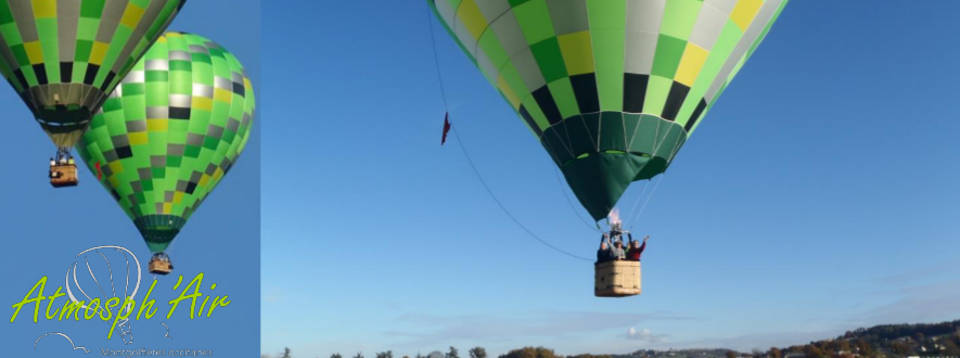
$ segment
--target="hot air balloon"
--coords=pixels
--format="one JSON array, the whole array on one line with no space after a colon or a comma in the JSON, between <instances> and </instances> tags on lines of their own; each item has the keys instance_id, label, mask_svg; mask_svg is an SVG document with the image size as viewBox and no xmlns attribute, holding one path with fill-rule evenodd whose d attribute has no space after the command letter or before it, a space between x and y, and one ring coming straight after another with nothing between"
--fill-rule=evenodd
<instances>
[{"instance_id":1,"label":"hot air balloon","mask_svg":"<svg viewBox=\"0 0 960 358\"><path fill-rule=\"evenodd\" d=\"M51 159L49 175L53 187L73 186L77 184L76 168L69 150L82 136L90 121L91 117L122 78L170 23L186 0L149 0L127 1L91 0L7 0L0 3L0 71L34 114L36 120L58 148L55 158Z\"/></svg>"},{"instance_id":2,"label":"hot air balloon","mask_svg":"<svg viewBox=\"0 0 960 358\"><path fill-rule=\"evenodd\" d=\"M150 272L167 275L173 268L164 251L204 200L234 164L248 140L254 114L254 97L251 83L236 57L209 39L193 34L169 32L162 35L110 96L93 119L88 130L77 145L78 152L92 172L102 174L102 184L131 219L154 254L149 263Z\"/></svg>"},{"instance_id":3,"label":"hot air balloon","mask_svg":"<svg viewBox=\"0 0 960 358\"><path fill-rule=\"evenodd\" d=\"M427 0L450 34L540 141L562 173L581 204L597 222L605 218L632 182L651 178L664 172L697 125L763 38L787 1L777 0ZM640 291L621 290L617 284L595 288L597 296L631 295ZM611 276L615 270L598 269L598 276ZM635 271L639 281L639 265Z\"/></svg>"}]
</instances>

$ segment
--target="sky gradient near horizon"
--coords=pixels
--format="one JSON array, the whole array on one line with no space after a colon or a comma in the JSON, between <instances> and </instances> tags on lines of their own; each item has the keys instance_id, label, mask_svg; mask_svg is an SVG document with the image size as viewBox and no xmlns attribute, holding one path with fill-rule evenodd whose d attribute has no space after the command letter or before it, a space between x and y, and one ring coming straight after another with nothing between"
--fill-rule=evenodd
<instances>
[{"instance_id":1,"label":"sky gradient near horizon","mask_svg":"<svg viewBox=\"0 0 960 358\"><path fill-rule=\"evenodd\" d=\"M960 266L956 265L960 231L960 160L960 114L955 105L960 88L960 47L955 46L960 2L791 1L767 37L709 113L662 180L632 230L652 235L644 260L643 296L603 300L592 296L593 265L555 253L531 239L500 210L477 179L455 141L439 146L443 113L428 27L426 1L293 1L263 8L264 44L262 218L262 352L275 353L289 346L296 357L324 357L393 350L395 357L457 347L465 357L467 348L483 345L492 356L521 346L542 345L562 353L624 353L644 348L725 347L745 350L797 344L833 336L858 327L883 323L940 321L960 318ZM433 29L451 117L461 139L491 189L518 220L552 244L582 256L593 256L598 234L580 221L586 212L568 205L571 195L542 147L434 19ZM623 202L633 206L643 184L634 186Z\"/></svg>"}]
</instances>

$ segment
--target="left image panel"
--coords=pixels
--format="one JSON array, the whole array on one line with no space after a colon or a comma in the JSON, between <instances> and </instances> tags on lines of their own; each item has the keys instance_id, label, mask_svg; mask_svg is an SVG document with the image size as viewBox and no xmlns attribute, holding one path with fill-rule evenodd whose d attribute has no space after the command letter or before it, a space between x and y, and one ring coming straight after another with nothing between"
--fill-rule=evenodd
<instances>
[{"instance_id":1,"label":"left image panel","mask_svg":"<svg viewBox=\"0 0 960 358\"><path fill-rule=\"evenodd\" d=\"M0 0L0 71L8 83L0 87L0 108L3 115L0 210L3 244L0 262L0 295L4 308L3 337L5 356L248 356L260 352L260 123L258 103L260 77L260 0Z\"/></svg>"}]
</instances>

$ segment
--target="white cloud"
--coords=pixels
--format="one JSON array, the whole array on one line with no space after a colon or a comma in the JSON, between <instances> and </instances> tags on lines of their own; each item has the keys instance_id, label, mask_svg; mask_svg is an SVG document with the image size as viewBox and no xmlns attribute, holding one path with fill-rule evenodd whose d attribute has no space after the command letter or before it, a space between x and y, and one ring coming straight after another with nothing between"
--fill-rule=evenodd
<instances>
[{"instance_id":1,"label":"white cloud","mask_svg":"<svg viewBox=\"0 0 960 358\"><path fill-rule=\"evenodd\" d=\"M638 330L634 327L630 327L627 331L627 338L631 340L641 341L641 342L649 344L657 344L666 343L667 339L666 340L667 335L663 334L653 334L649 329L645 328Z\"/></svg>"}]
</instances>

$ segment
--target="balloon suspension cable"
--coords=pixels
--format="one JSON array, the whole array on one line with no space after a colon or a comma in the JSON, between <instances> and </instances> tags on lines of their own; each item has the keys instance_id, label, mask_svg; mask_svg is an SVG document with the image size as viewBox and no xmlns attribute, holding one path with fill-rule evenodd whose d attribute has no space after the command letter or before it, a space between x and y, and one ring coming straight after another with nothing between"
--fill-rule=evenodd
<instances>
[{"instance_id":1,"label":"balloon suspension cable","mask_svg":"<svg viewBox=\"0 0 960 358\"><path fill-rule=\"evenodd\" d=\"M428 4L427 18L429 34L430 35L431 47L433 53L435 68L438 80L443 108L446 113L448 110L448 105L440 67L439 57L436 44L436 40L434 34L433 18L432 9L430 9Z\"/></svg>"},{"instance_id":2,"label":"balloon suspension cable","mask_svg":"<svg viewBox=\"0 0 960 358\"><path fill-rule=\"evenodd\" d=\"M653 179L648 179L640 185L640 191L629 210L627 213L632 218L637 211L637 210L641 205L642 200L647 192L647 190L651 187L650 183ZM634 222L628 221L629 225L632 227Z\"/></svg>"},{"instance_id":3,"label":"balloon suspension cable","mask_svg":"<svg viewBox=\"0 0 960 358\"><path fill-rule=\"evenodd\" d=\"M68 148L61 147L57 147L57 151L55 157L55 162L59 164L62 160L65 160L70 157L69 150Z\"/></svg>"},{"instance_id":4,"label":"balloon suspension cable","mask_svg":"<svg viewBox=\"0 0 960 358\"><path fill-rule=\"evenodd\" d=\"M562 177L559 170L555 171L559 185L559 188L567 203L570 208L578 219L591 230L599 232L604 232L598 222L594 222L594 224L590 225L589 221L583 218L579 210L578 211L572 201L568 192L564 188Z\"/></svg>"},{"instance_id":5,"label":"balloon suspension cable","mask_svg":"<svg viewBox=\"0 0 960 358\"><path fill-rule=\"evenodd\" d=\"M640 206L639 210L634 212L633 216L629 222L629 226L628 228L632 229L638 220L639 220L647 205L651 200L659 185L663 180L664 173L659 177L653 185L652 190L648 193ZM649 186L649 182L648 185L644 187L644 191Z\"/></svg>"},{"instance_id":6,"label":"balloon suspension cable","mask_svg":"<svg viewBox=\"0 0 960 358\"><path fill-rule=\"evenodd\" d=\"M508 217L531 237L542 244L560 253L576 259L587 261L594 261L591 259L577 255L555 246L544 240L537 235L512 214L497 197L481 175L477 167L476 167L457 132L456 128L451 128L451 131L454 135L460 148L477 178L491 198Z\"/></svg>"},{"instance_id":7,"label":"balloon suspension cable","mask_svg":"<svg viewBox=\"0 0 960 358\"><path fill-rule=\"evenodd\" d=\"M663 179L667 172L665 171L659 175L650 192L645 195L643 194L647 192L647 188L651 186L652 178L643 187L629 214L631 219L623 221L623 225L632 229L641 216ZM668 163L673 159L679 146L679 142L675 142L670 153L671 157ZM664 141L660 141L654 148L653 153L657 153L664 143ZM656 135L659 136L660 128L660 124L658 121ZM639 210L636 209L639 205ZM631 144L633 140L631 137Z\"/></svg>"},{"instance_id":8,"label":"balloon suspension cable","mask_svg":"<svg viewBox=\"0 0 960 358\"><path fill-rule=\"evenodd\" d=\"M477 178L491 198L498 206L511 220L531 237L543 245L569 257L586 261L594 261L591 259L580 256L557 247L542 239L532 231L513 215L497 197L483 178L468 152L455 126L451 126L451 130L457 142L467 161ZM427 12L431 45L433 52L435 67L438 79L444 112L448 112L448 107L439 59L432 21L433 21L429 7Z\"/></svg>"}]
</instances>

